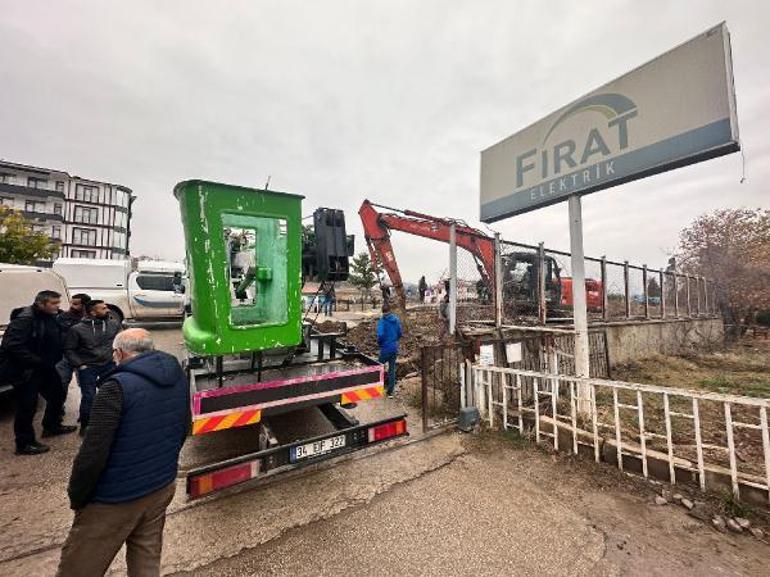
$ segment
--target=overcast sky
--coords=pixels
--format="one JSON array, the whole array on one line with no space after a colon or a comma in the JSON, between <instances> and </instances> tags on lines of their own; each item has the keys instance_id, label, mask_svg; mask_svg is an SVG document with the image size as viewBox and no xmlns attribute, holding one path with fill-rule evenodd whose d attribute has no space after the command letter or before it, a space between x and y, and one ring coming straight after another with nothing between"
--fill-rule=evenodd
<instances>
[{"instance_id":1,"label":"overcast sky","mask_svg":"<svg viewBox=\"0 0 770 577\"><path fill-rule=\"evenodd\" d=\"M365 198L393 206L464 219L477 225L480 151L578 97L726 19L731 34L740 131L746 159L747 181L740 185L741 159L738 153L590 195L583 202L586 253L660 267L677 243L678 231L701 213L720 207L770 207L770 116L767 109L770 98L770 3L763 1L702 2L412 1L131 1L51 2L0 0L0 158L127 185L136 193L131 253L179 259L184 255L179 212L171 191L178 181L198 177L260 188L270 175L272 189L305 194L304 214L319 206L343 207L360 250L364 245L356 209ZM507 239L565 249L569 246L566 203L494 224ZM438 275L446 266L446 246L398 234L393 241L406 280Z\"/></svg>"}]
</instances>

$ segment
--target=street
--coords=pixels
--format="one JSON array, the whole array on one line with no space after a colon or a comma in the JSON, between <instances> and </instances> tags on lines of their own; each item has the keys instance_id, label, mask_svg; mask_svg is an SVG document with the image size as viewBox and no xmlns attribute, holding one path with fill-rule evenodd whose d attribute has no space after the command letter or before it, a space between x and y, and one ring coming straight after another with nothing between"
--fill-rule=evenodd
<instances>
[{"instance_id":1,"label":"street","mask_svg":"<svg viewBox=\"0 0 770 577\"><path fill-rule=\"evenodd\" d=\"M548 454L532 446L519 447L490 432L472 436L449 432L397 447L380 448L341 462L299 472L262 486L237 490L199 502L187 503L181 478L166 524L163 563L163 574L196 575L368 575L396 573L411 575L694 575L764 575L768 546L747 536L722 535L673 506L661 507L650 504L655 487L643 486L611 469ZM24 459L13 455L11 438L12 412L6 405L0 414L0 509L3 521L0 536L0 574L7 576L52 576L72 517L65 492L69 468L80 439L74 435L52 440L49 454ZM154 331L159 348L180 352L179 330ZM189 440L182 457L182 467L200 457L201 445ZM111 566L110 576L126 573L122 553ZM78 396L74 386L68 400L68 416L73 414ZM248 443L248 432L240 431L239 438Z\"/></svg>"}]
</instances>

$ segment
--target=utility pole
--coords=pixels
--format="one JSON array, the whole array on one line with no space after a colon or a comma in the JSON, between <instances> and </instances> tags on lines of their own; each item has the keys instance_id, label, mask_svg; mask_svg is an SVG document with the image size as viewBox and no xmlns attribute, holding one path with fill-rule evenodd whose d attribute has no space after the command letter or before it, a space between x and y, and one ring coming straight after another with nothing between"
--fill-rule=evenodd
<instances>
[{"instance_id":1,"label":"utility pole","mask_svg":"<svg viewBox=\"0 0 770 577\"><path fill-rule=\"evenodd\" d=\"M590 363L587 315L587 305L585 283L585 264L583 240L581 197L573 194L568 201L570 238L573 305L575 336L575 344L574 348L576 376L588 378L590 374ZM579 383L577 388L578 404L578 411L584 414L590 413L590 387Z\"/></svg>"}]
</instances>

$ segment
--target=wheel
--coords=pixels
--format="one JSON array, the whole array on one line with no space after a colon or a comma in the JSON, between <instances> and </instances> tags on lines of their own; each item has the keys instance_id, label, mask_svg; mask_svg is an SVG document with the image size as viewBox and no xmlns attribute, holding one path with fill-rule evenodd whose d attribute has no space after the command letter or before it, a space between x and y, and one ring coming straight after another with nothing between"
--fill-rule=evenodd
<instances>
[{"instance_id":1,"label":"wheel","mask_svg":"<svg viewBox=\"0 0 770 577\"><path fill-rule=\"evenodd\" d=\"M114 305L108 304L108 308L110 312L110 316L111 316L116 320L122 324L124 320L124 315L120 308Z\"/></svg>"}]
</instances>

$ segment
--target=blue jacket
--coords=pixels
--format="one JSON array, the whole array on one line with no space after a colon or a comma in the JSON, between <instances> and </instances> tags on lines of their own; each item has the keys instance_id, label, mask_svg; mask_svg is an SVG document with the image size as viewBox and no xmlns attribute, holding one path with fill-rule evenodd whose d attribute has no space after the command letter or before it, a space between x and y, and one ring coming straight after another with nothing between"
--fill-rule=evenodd
<instances>
[{"instance_id":1,"label":"blue jacket","mask_svg":"<svg viewBox=\"0 0 770 577\"><path fill-rule=\"evenodd\" d=\"M387 356L398 353L398 343L402 335L402 331L400 322L397 316L393 313L389 313L380 318L377 327L377 340L380 347L380 355Z\"/></svg>"},{"instance_id":2,"label":"blue jacket","mask_svg":"<svg viewBox=\"0 0 770 577\"><path fill-rule=\"evenodd\" d=\"M106 465L99 478L93 496L93 502L116 503L130 501L144 496L173 482L177 476L179 454L189 427L189 386L185 374L176 358L162 351L152 351L140 355L118 366L115 370L104 377L103 382L116 381L122 389L122 406L120 419Z\"/></svg>"}]
</instances>

